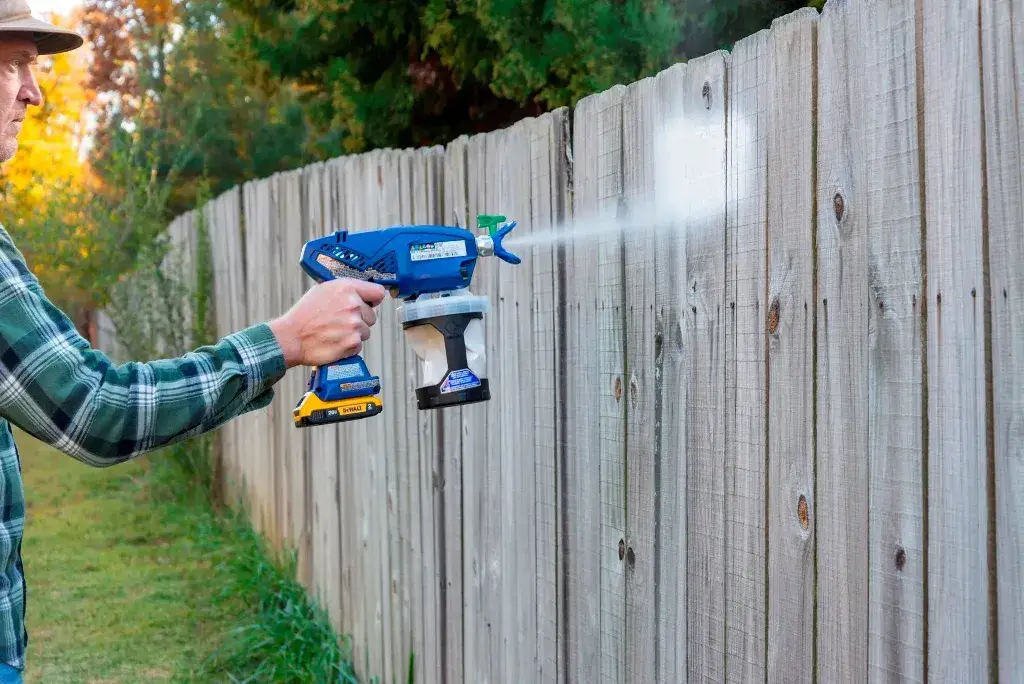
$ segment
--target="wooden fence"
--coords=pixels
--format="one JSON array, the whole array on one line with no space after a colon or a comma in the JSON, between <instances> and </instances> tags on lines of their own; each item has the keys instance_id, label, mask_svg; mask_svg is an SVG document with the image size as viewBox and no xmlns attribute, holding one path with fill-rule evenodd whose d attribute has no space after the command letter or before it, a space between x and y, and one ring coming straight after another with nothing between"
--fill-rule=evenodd
<instances>
[{"instance_id":1,"label":"wooden fence","mask_svg":"<svg viewBox=\"0 0 1024 684\"><path fill-rule=\"evenodd\" d=\"M471 223L478 213L505 213L522 234L580 230L567 239L521 248L522 266L483 259L472 289L491 298L485 327L491 402L432 413L415 409L416 366L389 299L363 356L383 381L384 415L348 425L298 430L289 421L308 371L289 372L271 408L236 420L220 431L224 468L269 539L298 550L301 580L326 608L338 632L352 636L360 673L402 682L412 666L418 682L683 682L1024 681L1024 290L1024 141L1019 101L1024 95L1024 3L1020 0L830 0L823 13L800 10L734 46L503 130L425 149L372 151L276 175L231 190L204 207L213 248L218 329L222 335L280 314L311 285L296 263L303 241L343 228L355 231L413 222ZM196 212L175 222L187 233Z\"/></svg>"}]
</instances>

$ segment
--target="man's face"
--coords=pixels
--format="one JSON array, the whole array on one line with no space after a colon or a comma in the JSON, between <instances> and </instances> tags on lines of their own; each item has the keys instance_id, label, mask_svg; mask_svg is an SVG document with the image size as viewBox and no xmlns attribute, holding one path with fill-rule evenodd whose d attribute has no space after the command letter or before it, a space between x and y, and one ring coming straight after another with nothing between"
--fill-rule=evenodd
<instances>
[{"instance_id":1,"label":"man's face","mask_svg":"<svg viewBox=\"0 0 1024 684\"><path fill-rule=\"evenodd\" d=\"M42 97L32 71L32 67L38 55L37 48L32 41L20 36L8 34L0 34L0 163L10 160L18 149L18 137L29 105L39 106L42 102Z\"/></svg>"}]
</instances>

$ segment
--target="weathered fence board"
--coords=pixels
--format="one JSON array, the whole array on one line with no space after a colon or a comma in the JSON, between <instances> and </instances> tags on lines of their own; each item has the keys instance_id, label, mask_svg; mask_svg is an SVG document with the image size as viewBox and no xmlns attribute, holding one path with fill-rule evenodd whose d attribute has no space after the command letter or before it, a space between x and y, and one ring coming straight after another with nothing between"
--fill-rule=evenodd
<instances>
[{"instance_id":1,"label":"weathered fence board","mask_svg":"<svg viewBox=\"0 0 1024 684\"><path fill-rule=\"evenodd\" d=\"M570 407L566 425L569 533L569 599L570 679L576 681L625 682L624 566L630 541L625 539L624 445L623 372L623 285L621 235L600 233L595 237L572 240L567 247L566 271L571 275L567 292L569 339L569 385L566 401ZM626 88L618 86L608 91L582 100L574 112L574 223L605 228L616 219L620 208L622 148L621 104Z\"/></svg>"},{"instance_id":2,"label":"weathered fence board","mask_svg":"<svg viewBox=\"0 0 1024 684\"><path fill-rule=\"evenodd\" d=\"M1024 4L1016 0L982 0L981 34L985 132L985 205L987 209L989 280L984 286L990 324L992 404L989 476L994 478L994 491L989 489L989 501L994 501L995 511L989 514L989 522L995 522L994 557L990 545L989 559L995 560L996 584L989 588L989 597L997 602L997 624L988 626L998 631L993 645L998 652L998 677L1000 682L1018 680L1024 672L1024 649L1021 645L1024 628L1024 522L1020 512L1024 494L1024 297L1024 233L1021 229L1021 219L1024 214L1024 140L1019 103L1024 87Z\"/></svg>"},{"instance_id":3,"label":"weathered fence board","mask_svg":"<svg viewBox=\"0 0 1024 684\"><path fill-rule=\"evenodd\" d=\"M924 125L924 163L927 281L927 531L927 677L939 681L985 681L989 666L989 610L988 573L989 501L987 489L985 346L982 246L983 226L983 132L979 53L978 0L956 0L944 3L925 3L921 18Z\"/></svg>"},{"instance_id":4,"label":"weathered fence board","mask_svg":"<svg viewBox=\"0 0 1024 684\"><path fill-rule=\"evenodd\" d=\"M221 478L275 547L298 550L300 580L351 644L359 677L438 682L595 682L1018 681L1024 669L1022 426L1024 141L1018 102L1024 79L1020 0L829 0L822 14L805 7L732 46L500 130L420 149L378 150L322 162L235 187L204 206L213 258L216 328L220 336L284 313L312 284L296 263L302 241L342 229L356 231L409 223L459 225L478 232L477 215L502 213L516 222L521 267L483 258L470 289L490 299L483 325L491 402L440 411L417 411L418 366L388 297L362 356L382 381L383 417L297 432L290 414L308 378L308 368L289 371L270 409L234 420L220 431ZM167 228L188 263L198 262L197 212L188 212ZM100 344L113 351L118 340L101 316Z\"/></svg>"},{"instance_id":5,"label":"weathered fence board","mask_svg":"<svg viewBox=\"0 0 1024 684\"><path fill-rule=\"evenodd\" d=\"M814 563L816 524L813 435L815 278L812 235L815 227L813 136L814 53L818 18L815 10L804 10L773 22L769 53L768 158L768 293L767 298L768 410L768 672L768 682L807 682L813 678Z\"/></svg>"},{"instance_id":6,"label":"weathered fence board","mask_svg":"<svg viewBox=\"0 0 1024 684\"><path fill-rule=\"evenodd\" d=\"M855 168L855 193L844 199L844 212L862 216L867 228L869 326L867 456L869 466L868 583L868 680L924 681L925 577L923 447L923 306L922 239L923 217L918 110L918 75L915 56L918 21L914 0L874 0L853 5L863 43L862 62L848 65L850 77L863 94L851 103L861 110L857 125L850 130L848 146L860 160Z\"/></svg>"},{"instance_id":7,"label":"weathered fence board","mask_svg":"<svg viewBox=\"0 0 1024 684\"><path fill-rule=\"evenodd\" d=\"M867 673L868 605L867 601L868 557L862 550L867 548L868 512L867 412L868 408L868 259L866 215L862 208L862 85L860 76L873 73L864 67L863 39L855 2L841 1L829 3L819 23L817 108L819 125L817 137L816 238L818 269L816 332L817 419L816 503L817 581L817 676L823 681L866 681Z\"/></svg>"},{"instance_id":8,"label":"weathered fence board","mask_svg":"<svg viewBox=\"0 0 1024 684\"><path fill-rule=\"evenodd\" d=\"M464 671L466 640L466 578L472 576L463 565L467 535L475 520L468 520L464 502L464 489L470 485L465 476L463 419L464 409L460 407L440 414L437 418L439 458L436 478L440 494L437 509L437 545L441 570L441 589L439 622L443 643L440 653L443 681L458 684L465 682ZM446 149L443 178L444 190L444 223L468 228L475 227L475 218L471 220L471 203L469 189L469 138L464 136L450 143Z\"/></svg>"},{"instance_id":9,"label":"weathered fence board","mask_svg":"<svg viewBox=\"0 0 1024 684\"><path fill-rule=\"evenodd\" d=\"M623 239L623 270L625 298L629 303L625 313L625 369L624 385L628 386L626 420L626 471L628 508L626 519L627 558L633 561L625 576L626 655L625 681L649 681L653 678L655 619L654 495L655 491L655 334L653 322L655 301L654 236L658 227L656 220L645 220L643 214L652 201L654 186L652 159L655 151L654 128L657 119L657 95L655 79L651 77L628 86L622 101L622 162L623 188L621 217L626 227Z\"/></svg>"},{"instance_id":10,"label":"weathered fence board","mask_svg":"<svg viewBox=\"0 0 1024 684\"><path fill-rule=\"evenodd\" d=\"M687 573L675 581L687 583L687 641L688 679L695 681L723 681L725 672L725 557L725 418L723 408L725 384L725 320L724 315L726 227L726 54L719 52L690 61L683 79L681 144L686 162L681 168L681 217L684 234L685 272L681 317L686 368L686 421ZM661 581L673 581L670 574Z\"/></svg>"},{"instance_id":11,"label":"weathered fence board","mask_svg":"<svg viewBox=\"0 0 1024 684\"><path fill-rule=\"evenodd\" d=\"M653 206L658 225L654 235L654 290L655 302L654 442L655 456L653 472L653 556L650 561L654 569L654 681L685 681L687 661L687 584L685 580L687 525L687 469L685 460L677 456L685 452L687 379L686 351L683 346L682 317L686 261L681 217L669 210L679 206L680 186L674 176L686 154L674 154L683 129L683 94L687 65L677 65L655 76L657 121L653 143Z\"/></svg>"},{"instance_id":12,"label":"weathered fence board","mask_svg":"<svg viewBox=\"0 0 1024 684\"><path fill-rule=\"evenodd\" d=\"M767 161L768 71L769 32L762 31L734 45L729 65L728 181L726 297L729 307L726 343L725 465L726 551L725 565L726 677L731 682L765 681L767 613L767 550L766 351ZM663 474L671 460L663 458Z\"/></svg>"},{"instance_id":13,"label":"weathered fence board","mask_svg":"<svg viewBox=\"0 0 1024 684\"><path fill-rule=\"evenodd\" d=\"M987 205L989 281L984 284L986 306L990 308L991 377L992 381L991 453L990 474L996 489L988 494L996 509L988 518L996 527L995 551L996 585L989 588L990 599L997 601L998 624L996 641L999 682L1019 679L1024 671L1024 519L1020 512L1024 494L1024 297L1024 231L1020 230L1024 209L1024 140L1019 103L1024 91L1024 4L1018 0L983 0L981 22L986 168L984 201Z\"/></svg>"},{"instance_id":14,"label":"weathered fence board","mask_svg":"<svg viewBox=\"0 0 1024 684\"><path fill-rule=\"evenodd\" d=\"M537 520L535 529L537 601L537 655L533 681L542 682L564 681L563 637L561 627L564 568L565 540L561 531L564 497L560 473L564 473L563 453L559 447L566 408L560 401L564 362L559 354L560 330L564 330L564 312L560 306L564 283L559 282L561 245L536 245L522 251L521 258L529 260L533 294L528 302L530 311L530 335L522 352L526 364L532 365L534 393L528 400L521 432L526 438L532 434L537 461L535 474ZM568 218L568 137L569 111L558 109L531 122L529 127L530 163L530 220L526 222L531 231L557 231Z\"/></svg>"}]
</instances>

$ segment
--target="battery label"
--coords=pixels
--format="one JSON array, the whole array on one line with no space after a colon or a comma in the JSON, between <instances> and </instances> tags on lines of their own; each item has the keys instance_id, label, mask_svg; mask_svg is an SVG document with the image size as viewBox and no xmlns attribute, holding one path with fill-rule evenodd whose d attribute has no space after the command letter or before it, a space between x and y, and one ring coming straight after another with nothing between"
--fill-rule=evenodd
<instances>
[{"instance_id":1,"label":"battery label","mask_svg":"<svg viewBox=\"0 0 1024 684\"><path fill-rule=\"evenodd\" d=\"M452 393L480 386L481 382L468 368L451 371L440 387L441 393Z\"/></svg>"},{"instance_id":2,"label":"battery label","mask_svg":"<svg viewBox=\"0 0 1024 684\"><path fill-rule=\"evenodd\" d=\"M463 257L467 255L466 245L464 241L460 240L438 242L411 246L410 251L411 261L418 261L454 257Z\"/></svg>"},{"instance_id":3,"label":"battery label","mask_svg":"<svg viewBox=\"0 0 1024 684\"><path fill-rule=\"evenodd\" d=\"M331 366L327 369L327 379L332 381L355 377L363 375L360 365L356 363L346 364Z\"/></svg>"}]
</instances>

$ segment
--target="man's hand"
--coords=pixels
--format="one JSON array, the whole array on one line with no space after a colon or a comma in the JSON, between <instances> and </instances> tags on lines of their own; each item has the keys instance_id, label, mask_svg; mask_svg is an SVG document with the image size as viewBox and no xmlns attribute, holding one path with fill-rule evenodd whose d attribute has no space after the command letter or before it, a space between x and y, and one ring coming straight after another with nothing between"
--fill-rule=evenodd
<instances>
[{"instance_id":1,"label":"man's hand","mask_svg":"<svg viewBox=\"0 0 1024 684\"><path fill-rule=\"evenodd\" d=\"M269 324L284 353L287 368L301 365L320 366L357 354L362 350L362 344L370 337L370 329L376 322L375 307L383 301L386 291L382 286L364 281L343 278L318 284L305 293L284 315Z\"/></svg>"}]
</instances>

